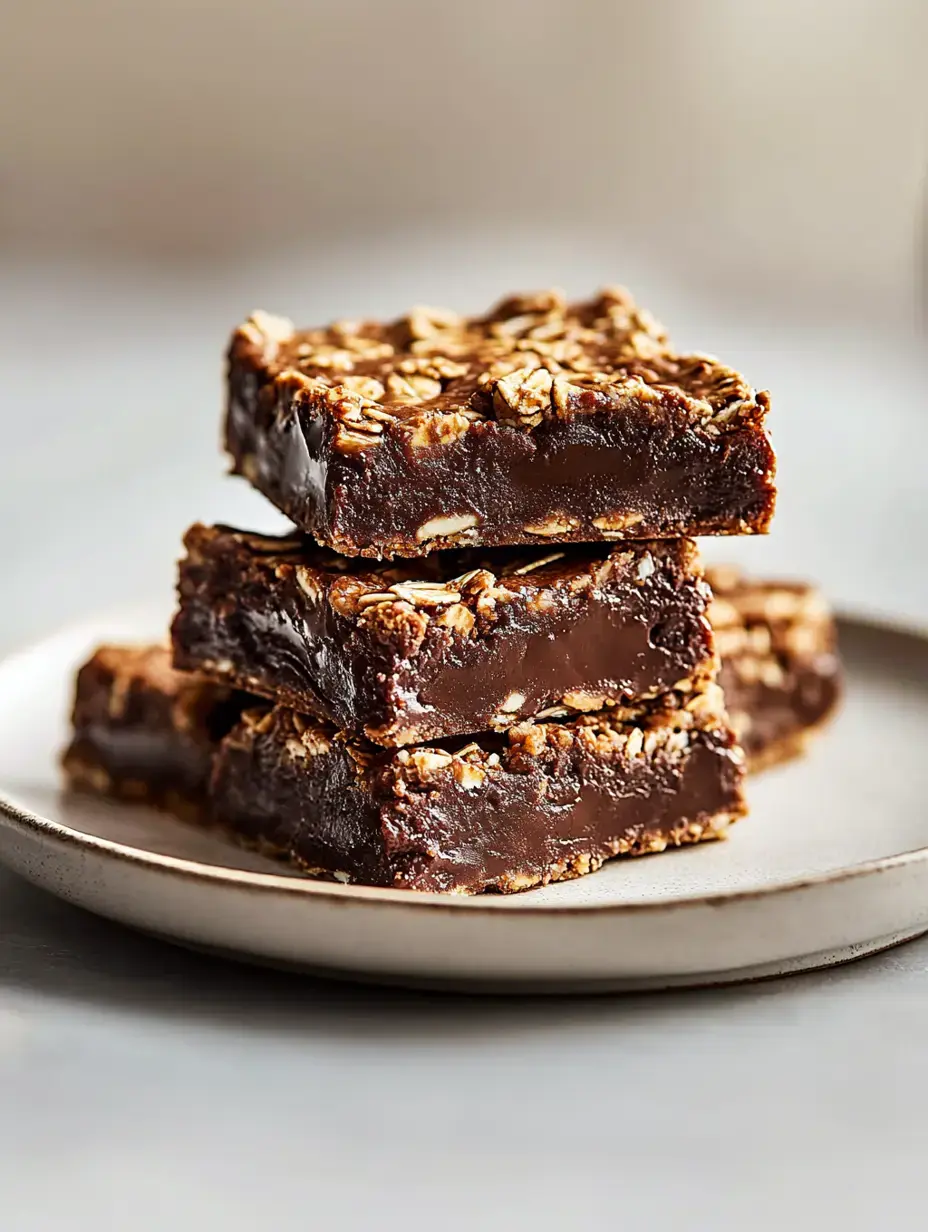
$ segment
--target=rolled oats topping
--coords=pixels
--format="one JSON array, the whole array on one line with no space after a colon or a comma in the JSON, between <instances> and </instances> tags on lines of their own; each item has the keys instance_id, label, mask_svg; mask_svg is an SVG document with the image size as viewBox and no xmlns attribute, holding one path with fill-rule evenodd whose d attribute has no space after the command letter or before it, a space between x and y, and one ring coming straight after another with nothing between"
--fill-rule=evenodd
<instances>
[{"instance_id":1,"label":"rolled oats topping","mask_svg":"<svg viewBox=\"0 0 928 1232\"><path fill-rule=\"evenodd\" d=\"M528 523L523 528L526 533L543 537L551 537L567 534L579 528L580 524L579 520L563 513L553 513L539 523Z\"/></svg>"},{"instance_id":2,"label":"rolled oats topping","mask_svg":"<svg viewBox=\"0 0 928 1232\"><path fill-rule=\"evenodd\" d=\"M461 596L459 592L437 582L415 581L396 583L390 589L396 595L410 602L413 606L434 607L459 603Z\"/></svg>"},{"instance_id":3,"label":"rolled oats topping","mask_svg":"<svg viewBox=\"0 0 928 1232\"><path fill-rule=\"evenodd\" d=\"M441 515L431 519L419 527L416 533L416 537L420 542L440 538L451 538L463 535L477 526L478 522L477 515L466 513L464 514Z\"/></svg>"},{"instance_id":4,"label":"rolled oats topping","mask_svg":"<svg viewBox=\"0 0 928 1232\"><path fill-rule=\"evenodd\" d=\"M558 290L509 297L485 314L467 318L442 308L418 308L394 322L339 322L322 329L296 330L289 320L257 312L233 336L232 350L259 357L272 381L303 379L302 396L331 413L340 424L335 446L348 454L377 446L386 426L427 408L437 417L466 414L449 436L436 429L416 434L416 447L448 443L474 424L493 420L505 427L532 433L546 420L625 410L632 406L669 408L709 435L723 433L740 419L761 418L767 406L767 393L756 393L739 374L708 355L676 353L661 325L622 288L610 286L588 301L570 304Z\"/></svg>"}]
</instances>

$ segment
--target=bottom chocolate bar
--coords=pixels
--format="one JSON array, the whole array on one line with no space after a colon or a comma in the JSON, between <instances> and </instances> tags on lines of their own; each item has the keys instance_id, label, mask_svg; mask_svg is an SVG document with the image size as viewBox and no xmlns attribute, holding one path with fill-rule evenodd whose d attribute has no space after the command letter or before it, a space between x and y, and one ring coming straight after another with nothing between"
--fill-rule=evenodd
<instances>
[{"instance_id":1,"label":"bottom chocolate bar","mask_svg":"<svg viewBox=\"0 0 928 1232\"><path fill-rule=\"evenodd\" d=\"M719 686L709 683L689 693L672 693L637 706L581 715L564 722L525 723L506 732L391 751L361 743L283 707L249 710L219 748L211 787L215 816L234 834L283 855L309 871L356 883L439 892L515 891L592 872L613 856L644 854L720 836L746 810L742 794L743 756L728 726Z\"/></svg>"},{"instance_id":2,"label":"bottom chocolate bar","mask_svg":"<svg viewBox=\"0 0 928 1232\"><path fill-rule=\"evenodd\" d=\"M165 650L106 647L80 671L74 715L75 737L63 760L70 785L164 806L215 824L241 842L287 858L308 871L362 884L469 893L490 889L513 891L590 872L615 855L641 854L717 837L746 810L741 790L743 757L728 726L718 685L707 683L626 709L578 715L565 722L527 723L504 733L385 751L282 708L257 704L241 713L246 696L172 670Z\"/></svg>"},{"instance_id":3,"label":"bottom chocolate bar","mask_svg":"<svg viewBox=\"0 0 928 1232\"><path fill-rule=\"evenodd\" d=\"M752 773L792 759L803 752L808 740L833 714L841 695L841 668L837 653L834 618L820 593L808 584L752 580L731 567L712 567L705 572L715 597L708 611L722 665L719 681L723 688L731 721L747 757Z\"/></svg>"},{"instance_id":4,"label":"bottom chocolate bar","mask_svg":"<svg viewBox=\"0 0 928 1232\"><path fill-rule=\"evenodd\" d=\"M248 696L171 669L169 649L161 646L135 647L104 646L82 667L78 675L73 713L74 737L63 757L64 776L73 789L90 790L165 808L188 818L203 819L206 813L206 796L215 748L237 722Z\"/></svg>"}]
</instances>

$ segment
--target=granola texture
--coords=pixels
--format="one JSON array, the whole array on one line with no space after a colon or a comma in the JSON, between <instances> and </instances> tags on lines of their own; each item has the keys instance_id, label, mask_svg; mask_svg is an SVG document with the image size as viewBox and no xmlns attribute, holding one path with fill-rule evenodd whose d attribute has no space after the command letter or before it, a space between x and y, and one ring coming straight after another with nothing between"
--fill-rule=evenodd
<instances>
[{"instance_id":1,"label":"granola texture","mask_svg":"<svg viewBox=\"0 0 928 1232\"><path fill-rule=\"evenodd\" d=\"M660 325L621 288L608 288L589 301L571 305L555 290L507 298L485 315L467 318L445 310L421 308L392 323L341 321L321 329L299 330L288 320L258 311L235 331L230 346L226 443L235 472L243 475L317 540L347 555L416 556L449 546L629 539L764 532L773 513L775 460L764 426L770 398L731 368L706 355L677 353Z\"/></svg>"},{"instance_id":2,"label":"granola texture","mask_svg":"<svg viewBox=\"0 0 928 1232\"><path fill-rule=\"evenodd\" d=\"M736 568L715 566L706 570L714 595L709 614L722 664L719 680L725 692L731 722L746 753L750 770L758 771L792 759L804 752L808 741L835 714L841 695L841 668L837 651L835 623L829 607L817 588L801 582L760 581L748 578Z\"/></svg>"},{"instance_id":3,"label":"granola texture","mask_svg":"<svg viewBox=\"0 0 928 1232\"><path fill-rule=\"evenodd\" d=\"M173 670L167 646L107 646L100 647L78 673L72 719L75 734L61 761L68 787L150 804L199 821L204 815L207 788L215 746L239 719L244 699L231 689Z\"/></svg>"},{"instance_id":4,"label":"granola texture","mask_svg":"<svg viewBox=\"0 0 928 1232\"><path fill-rule=\"evenodd\" d=\"M695 545L687 540L547 549L474 549L434 554L425 559L367 564L334 553L301 536L266 537L220 527L193 526L185 537L186 557L180 564L179 609L172 628L175 666L290 705L388 747L477 731L506 729L530 717L563 717L661 693L679 683L714 675L717 663L706 611L710 597Z\"/></svg>"},{"instance_id":5,"label":"granola texture","mask_svg":"<svg viewBox=\"0 0 928 1232\"><path fill-rule=\"evenodd\" d=\"M639 705L577 715L562 722L523 723L506 732L397 750L383 750L281 707L249 709L219 749L211 787L217 817L240 841L282 854L306 871L356 883L455 893L512 892L589 873L614 856L644 854L720 836L745 810L742 793L743 759L726 719L721 689L707 682L690 693L674 691Z\"/></svg>"}]
</instances>

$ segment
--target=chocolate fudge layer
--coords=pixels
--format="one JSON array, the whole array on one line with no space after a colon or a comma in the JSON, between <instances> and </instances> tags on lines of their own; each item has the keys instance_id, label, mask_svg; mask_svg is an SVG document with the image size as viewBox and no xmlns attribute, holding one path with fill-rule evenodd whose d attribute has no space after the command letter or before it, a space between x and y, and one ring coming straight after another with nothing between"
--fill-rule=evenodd
<instances>
[{"instance_id":1,"label":"chocolate fudge layer","mask_svg":"<svg viewBox=\"0 0 928 1232\"><path fill-rule=\"evenodd\" d=\"M722 662L719 683L723 686L730 717L753 772L801 754L808 739L834 712L841 693L841 672L833 616L818 590L803 583L759 581L747 578L736 569L712 567L706 573L715 595L709 612Z\"/></svg>"},{"instance_id":2,"label":"chocolate fudge layer","mask_svg":"<svg viewBox=\"0 0 928 1232\"><path fill-rule=\"evenodd\" d=\"M172 670L167 646L132 647L106 646L99 648L78 674L73 715L74 737L62 760L68 786L157 805L186 816L200 816L204 806L213 755L218 742L238 720L246 698L227 688Z\"/></svg>"},{"instance_id":3,"label":"chocolate fudge layer","mask_svg":"<svg viewBox=\"0 0 928 1232\"><path fill-rule=\"evenodd\" d=\"M515 891L591 872L612 856L647 853L720 836L745 810L741 789L743 757L728 726L718 685L708 684L689 694L675 693L629 708L579 716L564 723L523 724L503 734L390 751L357 741L284 708L250 710L219 748L211 789L217 822L241 840L287 857L305 869L355 883L439 892Z\"/></svg>"},{"instance_id":4,"label":"chocolate fudge layer","mask_svg":"<svg viewBox=\"0 0 928 1232\"><path fill-rule=\"evenodd\" d=\"M775 458L764 427L770 397L754 390L741 375L707 355L676 353L660 326L621 289L608 289L590 301L569 306L557 292L513 296L482 317L464 318L443 310L419 309L392 323L342 321L321 329L298 330L285 319L258 312L234 333L230 347L225 439L235 473L242 474L307 533L347 556L417 556L452 546L532 544L765 532L773 515Z\"/></svg>"},{"instance_id":5,"label":"chocolate fudge layer","mask_svg":"<svg viewBox=\"0 0 928 1232\"><path fill-rule=\"evenodd\" d=\"M175 666L278 700L387 747L510 726L527 717L598 710L611 703L651 696L715 669L713 639L706 615L709 596L694 543L687 540L570 547L566 550L486 549L439 553L422 560L368 565L333 553L300 536L275 538L195 525L184 538L188 554L180 566L180 606L172 628Z\"/></svg>"}]
</instances>

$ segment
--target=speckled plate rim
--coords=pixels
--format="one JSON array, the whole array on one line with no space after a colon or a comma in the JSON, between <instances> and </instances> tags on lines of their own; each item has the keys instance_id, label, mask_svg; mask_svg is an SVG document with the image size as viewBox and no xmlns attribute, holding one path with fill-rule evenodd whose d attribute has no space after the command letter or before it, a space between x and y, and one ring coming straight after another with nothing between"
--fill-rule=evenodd
<instances>
[{"instance_id":1,"label":"speckled plate rim","mask_svg":"<svg viewBox=\"0 0 928 1232\"><path fill-rule=\"evenodd\" d=\"M750 900L781 898L817 887L868 878L928 861L928 845L826 871L730 892L669 895L650 902L530 903L531 890L515 896L437 894L361 886L231 868L162 854L83 832L26 809L0 789L0 825L40 839L98 852L114 861L130 863L164 875L294 896L307 895L346 904L362 900L370 903L393 904L422 911L462 911L481 914L513 910L518 896L518 914L611 915L628 916L709 907ZM889 633L928 643L928 630L877 615L840 612L838 618L841 626ZM40 645L76 628L71 625L0 659L0 670L18 658L32 654ZM92 627L93 618L79 623Z\"/></svg>"}]
</instances>

